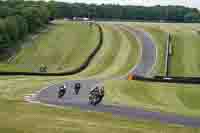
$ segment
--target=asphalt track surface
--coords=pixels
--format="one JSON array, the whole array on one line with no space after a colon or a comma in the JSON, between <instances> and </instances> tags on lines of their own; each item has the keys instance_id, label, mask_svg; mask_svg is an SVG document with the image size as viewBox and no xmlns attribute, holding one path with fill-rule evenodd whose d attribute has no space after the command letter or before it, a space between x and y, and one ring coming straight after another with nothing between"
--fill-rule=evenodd
<instances>
[{"instance_id":1,"label":"asphalt track surface","mask_svg":"<svg viewBox=\"0 0 200 133\"><path fill-rule=\"evenodd\" d=\"M62 84L53 85L43 89L30 97L26 99L30 102L39 102L45 104L56 106L70 106L79 108L83 110L87 111L106 112L111 113L114 115L126 117L131 119L144 120L154 120L158 121L162 123L175 124L191 127L200 127L200 118L195 118L187 117L170 113L165 113L149 111L146 110L141 108L128 107L119 105L107 105L104 101L96 106L89 105L88 102L88 95L90 88L91 88L97 85L101 85L102 84L102 80L69 80L64 82L67 86L67 90L65 95L60 99L57 97L58 91L58 89ZM139 63L128 73L136 75L146 76L150 73L156 60L156 50L155 45L151 40L147 33L141 30L137 29L132 29L129 27L124 26L120 25L119 27L123 28L128 31L135 37L136 37L138 41L140 41L139 45L141 45L142 52L141 55ZM75 83L81 83L81 87L80 91L78 95L75 95L74 91L74 87Z\"/></svg>"},{"instance_id":2,"label":"asphalt track surface","mask_svg":"<svg viewBox=\"0 0 200 133\"><path fill-rule=\"evenodd\" d=\"M156 47L154 43L147 32L143 31L140 29L134 29L128 26L120 25L122 29L126 30L127 31L133 35L137 39L138 43L140 46L141 52L139 62L129 73L129 74L134 75L145 77L150 76L154 65L156 62Z\"/></svg>"}]
</instances>

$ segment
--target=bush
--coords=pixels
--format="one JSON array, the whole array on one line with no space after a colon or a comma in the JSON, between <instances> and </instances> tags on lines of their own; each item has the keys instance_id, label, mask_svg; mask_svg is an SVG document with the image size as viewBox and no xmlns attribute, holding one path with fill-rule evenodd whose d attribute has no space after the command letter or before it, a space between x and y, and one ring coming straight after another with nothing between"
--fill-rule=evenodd
<instances>
[{"instance_id":1,"label":"bush","mask_svg":"<svg viewBox=\"0 0 200 133\"><path fill-rule=\"evenodd\" d=\"M18 15L17 17L16 15L18 29L19 37L19 39L23 39L28 33L28 25L25 19L26 18L22 18L24 17Z\"/></svg>"},{"instance_id":2,"label":"bush","mask_svg":"<svg viewBox=\"0 0 200 133\"><path fill-rule=\"evenodd\" d=\"M40 67L40 72L47 72L47 68L48 70L47 66L43 65Z\"/></svg>"}]
</instances>

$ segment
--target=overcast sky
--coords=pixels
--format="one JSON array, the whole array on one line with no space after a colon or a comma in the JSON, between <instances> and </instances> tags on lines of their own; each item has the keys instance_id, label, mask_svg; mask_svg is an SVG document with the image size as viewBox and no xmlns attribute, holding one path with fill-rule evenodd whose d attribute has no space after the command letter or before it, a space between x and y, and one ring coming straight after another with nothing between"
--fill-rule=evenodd
<instances>
[{"instance_id":1,"label":"overcast sky","mask_svg":"<svg viewBox=\"0 0 200 133\"><path fill-rule=\"evenodd\" d=\"M126 5L142 5L146 6L159 5L182 5L191 7L198 8L200 9L200 0L56 0L56 1L73 2L78 2L91 3L95 3L99 4L104 3L121 4Z\"/></svg>"}]
</instances>

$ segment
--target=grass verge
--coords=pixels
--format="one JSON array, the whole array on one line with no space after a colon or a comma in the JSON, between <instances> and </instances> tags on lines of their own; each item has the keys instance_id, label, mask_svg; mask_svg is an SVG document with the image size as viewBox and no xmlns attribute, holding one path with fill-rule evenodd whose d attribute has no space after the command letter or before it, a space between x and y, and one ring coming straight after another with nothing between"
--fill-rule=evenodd
<instances>
[{"instance_id":1,"label":"grass verge","mask_svg":"<svg viewBox=\"0 0 200 133\"><path fill-rule=\"evenodd\" d=\"M112 80L114 81L107 81L106 80L105 85L107 96L105 100L105 103L112 104L119 104L137 107L142 108L149 110L165 112L171 112L183 115L190 116L200 116L200 111L199 100L200 94L199 85L190 85L178 84L156 83L147 82L135 81L118 81Z\"/></svg>"}]
</instances>

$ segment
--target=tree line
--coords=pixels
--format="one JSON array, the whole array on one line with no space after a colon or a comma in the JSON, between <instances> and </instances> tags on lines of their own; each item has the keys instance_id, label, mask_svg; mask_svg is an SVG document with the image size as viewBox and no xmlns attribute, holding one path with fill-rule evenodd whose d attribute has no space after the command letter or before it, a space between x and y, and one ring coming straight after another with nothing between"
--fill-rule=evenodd
<instances>
[{"instance_id":1,"label":"tree line","mask_svg":"<svg viewBox=\"0 0 200 133\"><path fill-rule=\"evenodd\" d=\"M91 5L80 3L73 3L55 2L51 1L50 5L54 5L56 13L55 12L56 17L64 17L71 18L75 16L78 17L87 17L95 19L106 19L111 20L109 19L132 20L146 20L163 21L184 22L199 22L200 20L200 13L198 9L194 8L189 8L182 6L158 6L160 5L150 7L136 6L127 6L113 5L109 4L107 5L103 4L101 5L89 4Z\"/></svg>"},{"instance_id":2,"label":"tree line","mask_svg":"<svg viewBox=\"0 0 200 133\"><path fill-rule=\"evenodd\" d=\"M50 11L46 2L26 2L22 0L9 0L7 1L0 1L0 48L11 48L16 46L17 45L19 40L23 40L28 34L36 32L39 29L49 23Z\"/></svg>"},{"instance_id":3,"label":"tree line","mask_svg":"<svg viewBox=\"0 0 200 133\"><path fill-rule=\"evenodd\" d=\"M35 1L13 0L0 0L0 48L6 48L15 47L18 41L26 37L28 34L36 32L39 29L49 23L49 21L55 18L67 18L71 19L74 17L85 17L93 19L101 19L105 20L107 19L111 20L115 19L120 20L142 20L147 21L145 20L152 21L150 20L158 21L162 21L185 22L200 22L200 13L198 9L193 8L189 8L181 6L156 6L150 7L136 6L132 6L108 5L103 4L101 5L90 4L76 3L68 3L52 1L47 2L41 1Z\"/></svg>"}]
</instances>

